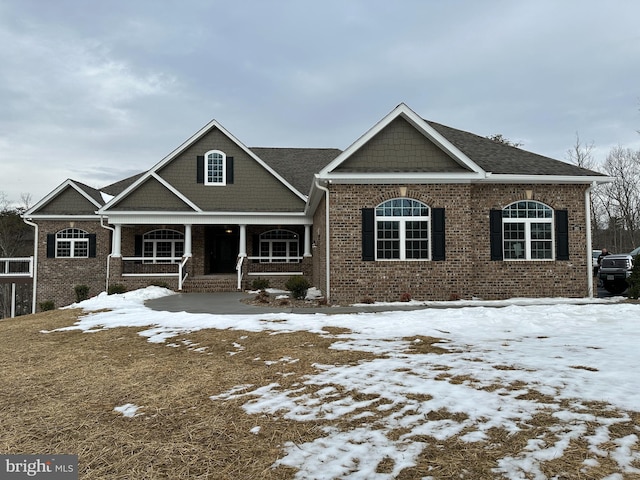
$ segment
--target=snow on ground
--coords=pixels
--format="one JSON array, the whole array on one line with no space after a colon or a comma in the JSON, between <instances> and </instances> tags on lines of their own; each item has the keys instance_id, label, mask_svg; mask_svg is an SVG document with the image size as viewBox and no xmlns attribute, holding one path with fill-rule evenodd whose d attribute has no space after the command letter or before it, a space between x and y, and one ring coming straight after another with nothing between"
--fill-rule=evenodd
<instances>
[{"instance_id":1,"label":"snow on ground","mask_svg":"<svg viewBox=\"0 0 640 480\"><path fill-rule=\"evenodd\" d=\"M547 438L530 441L526 448L501 460L494 474L510 479L531 478L544 479L540 462L562 456L572 439L579 438L589 443L590 455L584 461L585 472L606 456L617 461L621 473L607 480L623 479L623 474L640 474L631 464L640 462L638 433L619 438L615 434L615 425L631 420L624 411L640 411L640 387L635 379L640 367L640 304L554 299L476 303L458 308L427 308L422 310L352 314L298 314L222 315L157 312L144 307L144 300L170 294L168 290L152 287L120 295L102 295L74 305L90 312L65 330L74 329L90 332L119 327L149 327L139 333L152 342L164 342L171 337L206 328L285 332L306 331L322 333L325 327L344 327L349 332L338 334L332 348L372 352L378 356L355 365L316 365L317 374L306 377L290 391L275 383L264 385L240 385L226 392L212 392L212 402L243 398L245 412L258 416L268 414L299 421L343 419L350 420L376 418L353 429L325 428L324 436L306 444L286 444L284 453L277 463L297 468L299 478L389 479L416 462L425 445L425 437L443 441L459 435L466 443L487 441L487 432L495 426L514 433L541 411L551 411L558 422L553 428L554 443ZM443 340L437 345L451 353L410 353L410 344L421 342L420 337L437 337ZM606 415L595 416L587 411L587 402L604 402L612 408ZM427 413L445 410L457 415L441 420L427 420ZM391 473L377 472L378 464L387 457L395 461ZM260 433L258 425L247 434ZM401 428L404 434L391 436Z\"/></svg>"}]
</instances>

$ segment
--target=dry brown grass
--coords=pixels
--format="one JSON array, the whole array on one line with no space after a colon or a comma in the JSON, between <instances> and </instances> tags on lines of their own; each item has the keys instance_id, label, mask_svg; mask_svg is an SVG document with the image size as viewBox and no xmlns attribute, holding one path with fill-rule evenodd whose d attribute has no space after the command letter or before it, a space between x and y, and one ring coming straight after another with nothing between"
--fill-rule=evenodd
<instances>
[{"instance_id":1,"label":"dry brown grass","mask_svg":"<svg viewBox=\"0 0 640 480\"><path fill-rule=\"evenodd\" d=\"M150 343L133 328L121 328L90 333L73 331L44 334L40 332L74 324L80 311L60 310L0 322L0 364L2 375L0 386L0 451L4 453L63 453L79 455L80 479L293 479L295 469L271 466L282 456L285 442L300 444L319 438L327 421L298 422L267 415L249 415L241 408L246 399L213 402L209 397L246 383L259 386L277 382L285 389L316 371L312 364L354 364L374 357L367 353L329 349L334 337L303 332L277 335L226 330L204 330L173 339L176 347ZM403 471L398 479L417 479L422 477L483 479L496 477L492 470L500 458L519 452L532 437L554 442L549 427L560 422L550 414L537 414L527 427L514 435L495 428L489 432L489 441L468 443L456 437L443 441L427 438L418 465ZM616 472L616 464L603 458L599 467L581 474L588 446L577 440L560 460L544 463L545 473L565 479L596 479ZM407 351L413 353L447 353L436 344L442 340L422 336ZM619 438L637 432L638 414L630 414L631 421L617 425ZM117 414L114 407L128 403L139 404L141 415L131 418ZM429 414L427 420L464 419L443 409ZM339 419L341 429L349 430L366 420ZM612 413L603 405L592 404L588 409L599 416ZM380 473L393 469L393 459L386 459L377 467ZM448 381L469 381L465 376L451 376ZM249 433L254 426L262 427L257 435ZM398 430L389 436L397 438L405 432ZM332 329L332 336L345 332L340 329ZM299 360L295 362L279 361L286 357Z\"/></svg>"}]
</instances>

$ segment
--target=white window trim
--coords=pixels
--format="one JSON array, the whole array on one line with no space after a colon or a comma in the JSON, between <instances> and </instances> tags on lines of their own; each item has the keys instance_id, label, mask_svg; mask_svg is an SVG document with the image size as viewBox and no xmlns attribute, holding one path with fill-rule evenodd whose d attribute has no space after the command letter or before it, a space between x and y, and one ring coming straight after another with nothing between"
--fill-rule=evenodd
<instances>
[{"instance_id":1,"label":"white window trim","mask_svg":"<svg viewBox=\"0 0 640 480\"><path fill-rule=\"evenodd\" d=\"M226 154L219 150L210 150L205 153L204 158L204 184L210 186L226 186ZM218 154L222 156L222 177L221 181L217 182L209 180L209 155L213 154Z\"/></svg>"},{"instance_id":2,"label":"white window trim","mask_svg":"<svg viewBox=\"0 0 640 480\"><path fill-rule=\"evenodd\" d=\"M56 233L55 242L55 258L89 258L89 233L81 229L73 228L67 228L60 231ZM82 232L85 237L79 238L60 238L59 235L70 230L74 230L78 232ZM63 242L70 242L70 256L65 256L59 255L59 244ZM86 255L78 256L75 255L75 248L76 244L81 244L81 243L85 244Z\"/></svg>"},{"instance_id":3,"label":"white window trim","mask_svg":"<svg viewBox=\"0 0 640 480\"><path fill-rule=\"evenodd\" d=\"M375 260L383 262L414 261L431 261L432 257L431 218L431 207L423 202L409 197L398 198L401 199L406 199L418 202L423 205L429 208L429 216L380 216L375 213L374 217L375 229ZM409 221L427 221L427 235L428 249L426 258L406 258L406 223ZM382 221L395 222L399 222L399 234L400 258L378 258L378 222ZM376 207L376 212L379 206L387 202L386 200Z\"/></svg>"},{"instance_id":4,"label":"white window trim","mask_svg":"<svg viewBox=\"0 0 640 480\"><path fill-rule=\"evenodd\" d=\"M555 211L547 205L541 202L535 201L530 201L549 208L552 212L551 217L541 218L520 218L502 217L502 229L503 239L502 244L504 261L515 262L531 261L542 262L546 262L555 261L556 242L555 241ZM506 258L505 251L505 245L506 241L504 237L504 225L507 223L513 223L524 224L525 228L525 237L523 241L525 242L525 258ZM531 253L531 247L533 240L531 236L531 225L535 223L549 223L551 226L551 258L532 258ZM504 210L508 208L515 203L520 202L514 202L503 209Z\"/></svg>"},{"instance_id":5,"label":"white window trim","mask_svg":"<svg viewBox=\"0 0 640 480\"><path fill-rule=\"evenodd\" d=\"M183 243L183 252L184 250L184 234L176 230L166 229L158 229L144 233L142 241L142 255L145 263L176 263L180 261L182 257L176 256L176 243ZM158 243L171 243L171 256L164 257L157 257L157 249ZM160 231L170 231L179 234L182 238L145 238L149 235ZM146 247L147 243L152 245L152 256L145 255L147 251Z\"/></svg>"},{"instance_id":6,"label":"white window trim","mask_svg":"<svg viewBox=\"0 0 640 480\"><path fill-rule=\"evenodd\" d=\"M275 230L272 230L262 233L259 238L259 243L260 263L297 263L301 260L299 255L300 249L299 235L292 231L283 229L279 229ZM286 256L273 256L273 243L286 243ZM275 231L284 231L289 233L295 238L263 238L263 236ZM262 254L262 244L268 244L269 248L269 255L265 257ZM291 245L296 245L297 255L292 255L291 250Z\"/></svg>"}]
</instances>

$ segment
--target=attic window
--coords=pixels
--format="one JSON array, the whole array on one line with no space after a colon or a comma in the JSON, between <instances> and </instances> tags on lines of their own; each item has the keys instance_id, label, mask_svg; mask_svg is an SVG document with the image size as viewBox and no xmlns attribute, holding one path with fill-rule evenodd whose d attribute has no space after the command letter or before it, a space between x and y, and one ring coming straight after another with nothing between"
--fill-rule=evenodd
<instances>
[{"instance_id":1,"label":"attic window","mask_svg":"<svg viewBox=\"0 0 640 480\"><path fill-rule=\"evenodd\" d=\"M222 152L218 150L213 150L205 153L205 184L210 185L226 185L226 155Z\"/></svg>"}]
</instances>

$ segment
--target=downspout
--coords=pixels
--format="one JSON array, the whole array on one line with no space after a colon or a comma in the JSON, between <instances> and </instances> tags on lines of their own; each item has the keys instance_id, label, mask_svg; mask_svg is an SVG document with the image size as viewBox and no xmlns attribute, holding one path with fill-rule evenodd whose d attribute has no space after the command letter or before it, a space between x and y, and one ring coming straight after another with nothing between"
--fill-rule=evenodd
<instances>
[{"instance_id":1,"label":"downspout","mask_svg":"<svg viewBox=\"0 0 640 480\"><path fill-rule=\"evenodd\" d=\"M325 262L326 274L326 299L327 303L330 303L330 243L329 224L330 226L329 217L329 189L324 186L320 185L319 181L316 178L316 187L325 192L325 199L326 197L325 206L325 236L326 258Z\"/></svg>"},{"instance_id":2,"label":"downspout","mask_svg":"<svg viewBox=\"0 0 640 480\"><path fill-rule=\"evenodd\" d=\"M588 297L592 299L594 295L593 286L593 266L592 243L591 216L591 193L598 183L594 181L591 186L586 189L585 192L586 233L587 253L588 263L587 261L588 273Z\"/></svg>"},{"instance_id":3,"label":"downspout","mask_svg":"<svg viewBox=\"0 0 640 480\"><path fill-rule=\"evenodd\" d=\"M109 253L106 258L106 275L105 288L105 292L109 293L110 264L110 260L112 256L112 253ZM110 230L112 233L112 239L115 238L115 228L108 226L103 223L104 218L101 214L100 221L100 225L104 228ZM113 252L113 242L110 250Z\"/></svg>"},{"instance_id":4,"label":"downspout","mask_svg":"<svg viewBox=\"0 0 640 480\"><path fill-rule=\"evenodd\" d=\"M38 224L34 223L28 219L23 217L23 221L28 225L32 226L35 230L34 235L34 252L33 267L33 281L32 304L32 314L36 313L36 303L37 283L37 279L38 251L38 232L39 234Z\"/></svg>"}]
</instances>

